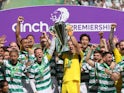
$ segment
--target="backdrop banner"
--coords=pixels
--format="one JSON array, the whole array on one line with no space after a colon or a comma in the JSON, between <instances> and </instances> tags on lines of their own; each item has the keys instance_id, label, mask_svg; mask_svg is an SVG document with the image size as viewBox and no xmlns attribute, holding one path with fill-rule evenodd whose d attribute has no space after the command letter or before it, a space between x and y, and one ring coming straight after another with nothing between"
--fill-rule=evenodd
<instances>
[{"instance_id":1,"label":"backdrop banner","mask_svg":"<svg viewBox=\"0 0 124 93\"><path fill-rule=\"evenodd\" d=\"M117 24L117 27L115 31L115 36L116 34L119 38L119 40L123 39L124 21L124 12L107 9L91 7L77 6L37 6L35 7L28 7L15 9L0 11L0 36L2 35L6 35L7 37L7 44L8 44L13 41L15 41L15 29L18 16L23 16L25 20L21 24L21 35L22 37L26 37L29 34L33 34L35 37L37 43L39 42L39 38L40 36L42 31L46 31L48 32L52 25L53 27L54 23L62 21L68 24L70 24L72 25L75 32L74 34L79 41L79 38L82 33L86 33L90 35L91 37L91 43L99 43L99 39L98 32L100 31L104 31L104 37L108 39L109 34L112 22Z\"/></svg>"}]
</instances>

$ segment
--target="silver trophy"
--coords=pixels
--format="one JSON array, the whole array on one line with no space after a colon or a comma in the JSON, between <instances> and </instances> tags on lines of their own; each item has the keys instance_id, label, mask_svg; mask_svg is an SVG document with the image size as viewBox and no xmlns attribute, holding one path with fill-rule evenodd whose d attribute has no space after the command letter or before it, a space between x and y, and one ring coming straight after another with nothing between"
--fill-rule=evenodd
<instances>
[{"instance_id":1,"label":"silver trophy","mask_svg":"<svg viewBox=\"0 0 124 93\"><path fill-rule=\"evenodd\" d=\"M67 32L65 28L66 28L66 24L63 22L57 22L56 24L55 22L53 29L54 27L54 31L57 35L56 44L56 52L59 52L57 53L62 52L67 50L67 43L68 37Z\"/></svg>"}]
</instances>

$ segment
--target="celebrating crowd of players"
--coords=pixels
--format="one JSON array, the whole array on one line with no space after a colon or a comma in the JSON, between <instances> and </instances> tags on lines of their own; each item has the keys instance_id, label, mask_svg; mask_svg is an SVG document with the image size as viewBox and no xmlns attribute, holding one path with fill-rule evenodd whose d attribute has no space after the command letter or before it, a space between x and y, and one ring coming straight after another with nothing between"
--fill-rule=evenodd
<instances>
[{"instance_id":1,"label":"celebrating crowd of players","mask_svg":"<svg viewBox=\"0 0 124 93\"><path fill-rule=\"evenodd\" d=\"M116 24L112 24L109 39L107 43L103 32L99 32L100 44L90 44L91 37L87 34L80 34L80 40L78 43L73 34L73 30L71 26L66 27L68 35L67 50L57 53L56 50L56 45L58 36L54 32L50 32L52 39L49 38L46 32L42 32L42 36L40 38L40 46L35 45L35 38L32 34L25 37L27 38L22 38L20 34L20 25L24 18L20 15L17 20L16 33L16 42L12 41L9 46L5 46L6 38L4 35L0 37L0 89L0 93L104 93L124 93L124 57L124 40L119 41L117 37L114 34L114 30L113 30L116 26Z\"/></svg>"}]
</instances>

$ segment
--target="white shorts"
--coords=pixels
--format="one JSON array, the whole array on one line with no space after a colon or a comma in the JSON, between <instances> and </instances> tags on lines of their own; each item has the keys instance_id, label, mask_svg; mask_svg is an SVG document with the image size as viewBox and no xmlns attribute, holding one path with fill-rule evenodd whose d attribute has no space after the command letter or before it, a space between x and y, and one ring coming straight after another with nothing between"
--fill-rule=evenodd
<instances>
[{"instance_id":1,"label":"white shorts","mask_svg":"<svg viewBox=\"0 0 124 93\"><path fill-rule=\"evenodd\" d=\"M80 93L87 93L87 87L85 83L80 83Z\"/></svg>"}]
</instances>

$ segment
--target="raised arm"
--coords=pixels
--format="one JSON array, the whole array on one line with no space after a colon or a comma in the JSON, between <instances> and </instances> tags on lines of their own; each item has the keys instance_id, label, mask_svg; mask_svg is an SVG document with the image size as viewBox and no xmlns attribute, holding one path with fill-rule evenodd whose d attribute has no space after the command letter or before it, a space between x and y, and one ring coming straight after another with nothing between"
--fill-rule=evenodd
<instances>
[{"instance_id":1,"label":"raised arm","mask_svg":"<svg viewBox=\"0 0 124 93\"><path fill-rule=\"evenodd\" d=\"M115 36L114 35L113 42L113 47L114 47L113 51L115 59L116 64L117 63L122 61L122 57L119 50L118 49L117 47L116 49L116 45L118 42L118 38Z\"/></svg>"},{"instance_id":2,"label":"raised arm","mask_svg":"<svg viewBox=\"0 0 124 93\"><path fill-rule=\"evenodd\" d=\"M72 42L76 48L76 51L79 55L82 50L77 41L75 37L73 36L70 37L70 38Z\"/></svg>"},{"instance_id":3,"label":"raised arm","mask_svg":"<svg viewBox=\"0 0 124 93\"><path fill-rule=\"evenodd\" d=\"M21 16L19 16L17 20L16 33L16 41L19 46L21 46L21 42L20 44L22 37L21 39L20 30L20 26L21 22L25 19Z\"/></svg>"},{"instance_id":4,"label":"raised arm","mask_svg":"<svg viewBox=\"0 0 124 93\"><path fill-rule=\"evenodd\" d=\"M104 32L102 31L99 32L100 42L100 47L104 45L102 40L103 38Z\"/></svg>"},{"instance_id":5,"label":"raised arm","mask_svg":"<svg viewBox=\"0 0 124 93\"><path fill-rule=\"evenodd\" d=\"M109 37L110 50L110 51L114 51L113 50L115 47L115 45L113 45L114 31L115 27L116 29L116 24L112 24L111 27L111 29Z\"/></svg>"},{"instance_id":6,"label":"raised arm","mask_svg":"<svg viewBox=\"0 0 124 93\"><path fill-rule=\"evenodd\" d=\"M94 67L95 63L94 61L90 59L91 55L95 48L95 46L93 44L90 49L89 47L89 50L87 54L86 59L85 59L88 64L93 67Z\"/></svg>"},{"instance_id":7,"label":"raised arm","mask_svg":"<svg viewBox=\"0 0 124 93\"><path fill-rule=\"evenodd\" d=\"M103 38L101 39L103 44L105 48L105 51L108 52L109 51L107 45L107 43L105 38Z\"/></svg>"},{"instance_id":8,"label":"raised arm","mask_svg":"<svg viewBox=\"0 0 124 93\"><path fill-rule=\"evenodd\" d=\"M79 55L82 50L79 45L76 39L73 34L73 30L71 25L67 25L65 29L66 29L67 33L75 47L76 47L76 51Z\"/></svg>"},{"instance_id":9,"label":"raised arm","mask_svg":"<svg viewBox=\"0 0 124 93\"><path fill-rule=\"evenodd\" d=\"M107 42L106 44L106 40L107 39L103 38L104 33L101 31L99 32L100 40L100 47L105 47L105 51L108 51Z\"/></svg>"},{"instance_id":10,"label":"raised arm","mask_svg":"<svg viewBox=\"0 0 124 93\"><path fill-rule=\"evenodd\" d=\"M42 36L40 37L41 41L44 37L46 39L50 46L51 41L45 31L43 31L42 34ZM51 31L50 33L52 33Z\"/></svg>"},{"instance_id":11,"label":"raised arm","mask_svg":"<svg viewBox=\"0 0 124 93\"><path fill-rule=\"evenodd\" d=\"M55 49L55 44L56 36L54 32L50 32L51 36L52 34L52 39L49 49L48 53L50 53L48 54L52 56Z\"/></svg>"}]
</instances>

